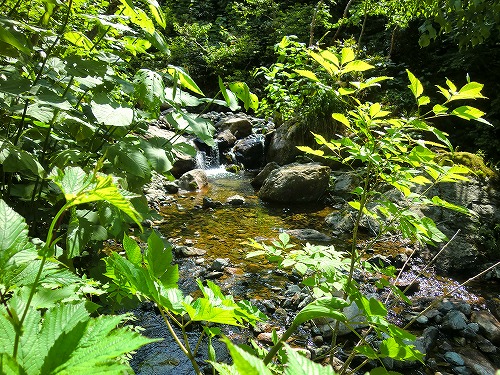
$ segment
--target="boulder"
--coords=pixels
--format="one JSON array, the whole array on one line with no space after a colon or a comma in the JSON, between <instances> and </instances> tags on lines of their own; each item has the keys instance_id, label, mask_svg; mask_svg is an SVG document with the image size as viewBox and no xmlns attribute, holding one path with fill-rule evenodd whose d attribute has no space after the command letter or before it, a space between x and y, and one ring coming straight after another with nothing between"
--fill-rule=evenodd
<instances>
[{"instance_id":1,"label":"boulder","mask_svg":"<svg viewBox=\"0 0 500 375\"><path fill-rule=\"evenodd\" d=\"M222 130L229 130L237 139L241 139L246 137L252 134L253 127L251 122L247 118L241 117L232 117L234 118L225 119L219 124Z\"/></svg>"},{"instance_id":2,"label":"boulder","mask_svg":"<svg viewBox=\"0 0 500 375\"><path fill-rule=\"evenodd\" d=\"M272 171L268 176L258 194L261 199L265 201L280 202L292 202L301 203L318 201L322 196L328 187L330 172L330 168L328 167L315 164L291 164Z\"/></svg>"},{"instance_id":3,"label":"boulder","mask_svg":"<svg viewBox=\"0 0 500 375\"><path fill-rule=\"evenodd\" d=\"M237 139L230 130L226 129L220 133L216 136L216 142L218 143L218 147L220 151L225 151L232 147L235 143Z\"/></svg>"},{"instance_id":4,"label":"boulder","mask_svg":"<svg viewBox=\"0 0 500 375\"><path fill-rule=\"evenodd\" d=\"M297 229L287 230L286 233L300 241L305 241L315 243L327 243L332 241L332 237L313 229L305 228L307 229Z\"/></svg>"},{"instance_id":5,"label":"boulder","mask_svg":"<svg viewBox=\"0 0 500 375\"><path fill-rule=\"evenodd\" d=\"M236 161L242 164L245 168L250 169L257 169L262 167L264 163L264 137L261 135L252 135L238 141L235 145L233 149L234 154Z\"/></svg>"},{"instance_id":6,"label":"boulder","mask_svg":"<svg viewBox=\"0 0 500 375\"><path fill-rule=\"evenodd\" d=\"M267 164L266 165L258 175L251 181L251 185L256 189L260 189L264 183L265 180L273 170L278 169L280 166L275 162L271 162Z\"/></svg>"},{"instance_id":7,"label":"boulder","mask_svg":"<svg viewBox=\"0 0 500 375\"><path fill-rule=\"evenodd\" d=\"M204 170L198 169L194 169L190 171L185 173L179 178L178 183L179 188L183 190L192 191L198 190L203 188L208 185L208 179L206 174Z\"/></svg>"},{"instance_id":8,"label":"boulder","mask_svg":"<svg viewBox=\"0 0 500 375\"><path fill-rule=\"evenodd\" d=\"M471 320L479 325L480 330L483 335L489 340L493 343L499 345L500 343L500 323L489 311L484 310L482 311L476 311L472 313Z\"/></svg>"}]
</instances>

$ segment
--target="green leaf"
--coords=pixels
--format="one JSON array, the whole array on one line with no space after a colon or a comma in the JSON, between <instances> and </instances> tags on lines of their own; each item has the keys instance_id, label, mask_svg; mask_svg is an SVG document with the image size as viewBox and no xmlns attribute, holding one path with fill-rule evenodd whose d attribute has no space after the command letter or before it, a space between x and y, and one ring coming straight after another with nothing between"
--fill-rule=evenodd
<instances>
[{"instance_id":1,"label":"green leaf","mask_svg":"<svg viewBox=\"0 0 500 375\"><path fill-rule=\"evenodd\" d=\"M401 373L394 371L389 371L383 367L378 367L373 369L371 369L369 374L372 375L402 375Z\"/></svg>"},{"instance_id":2,"label":"green leaf","mask_svg":"<svg viewBox=\"0 0 500 375\"><path fill-rule=\"evenodd\" d=\"M295 72L302 76L312 80L318 82L319 80L315 74L314 72L307 70L294 69Z\"/></svg>"},{"instance_id":3,"label":"green leaf","mask_svg":"<svg viewBox=\"0 0 500 375\"><path fill-rule=\"evenodd\" d=\"M86 50L90 50L93 46L93 44L91 40L85 35L81 32L77 31L69 31L64 34L64 38L76 46Z\"/></svg>"},{"instance_id":4,"label":"green leaf","mask_svg":"<svg viewBox=\"0 0 500 375\"><path fill-rule=\"evenodd\" d=\"M341 52L341 57L340 64L343 65L344 65L354 60L355 56L354 50L351 48L343 48Z\"/></svg>"},{"instance_id":5,"label":"green leaf","mask_svg":"<svg viewBox=\"0 0 500 375\"><path fill-rule=\"evenodd\" d=\"M45 171L34 155L29 153L14 145L10 141L0 138L0 163L4 172L12 172L16 173L20 172L29 171L38 176L42 176Z\"/></svg>"},{"instance_id":6,"label":"green leaf","mask_svg":"<svg viewBox=\"0 0 500 375\"><path fill-rule=\"evenodd\" d=\"M390 337L384 340L383 340L380 346L380 351L383 355L394 359L401 360L422 360L423 355L411 345L405 343L398 339Z\"/></svg>"},{"instance_id":7,"label":"green leaf","mask_svg":"<svg viewBox=\"0 0 500 375\"><path fill-rule=\"evenodd\" d=\"M236 111L239 107L236 95L230 90L226 89L225 85L221 77L218 77L219 88L225 100L227 105L232 111Z\"/></svg>"},{"instance_id":8,"label":"green leaf","mask_svg":"<svg viewBox=\"0 0 500 375\"><path fill-rule=\"evenodd\" d=\"M166 246L162 239L153 231L148 239L148 246L144 253L148 266L148 268L156 278L160 280L165 288L173 288L177 286L177 282L179 278L177 265L172 266L171 263L173 258L172 253L172 246L169 244Z\"/></svg>"},{"instance_id":9,"label":"green leaf","mask_svg":"<svg viewBox=\"0 0 500 375\"><path fill-rule=\"evenodd\" d=\"M155 119L159 113L160 106L165 100L165 86L162 77L157 73L148 69L139 69L134 77L134 96L140 106L144 109L149 111Z\"/></svg>"},{"instance_id":10,"label":"green leaf","mask_svg":"<svg viewBox=\"0 0 500 375\"><path fill-rule=\"evenodd\" d=\"M244 82L236 82L228 84L231 90L235 94L244 104L245 111L250 108L257 111L259 104L258 97L254 94L250 92L248 85Z\"/></svg>"},{"instance_id":11,"label":"green leaf","mask_svg":"<svg viewBox=\"0 0 500 375\"><path fill-rule=\"evenodd\" d=\"M423 96L419 97L417 102L419 107L420 106L426 105L430 103L430 98L427 96Z\"/></svg>"},{"instance_id":12,"label":"green leaf","mask_svg":"<svg viewBox=\"0 0 500 375\"><path fill-rule=\"evenodd\" d=\"M202 91L195 82L182 68L170 65L167 69L167 72L173 77L177 77L177 78L182 86L192 91L197 94L204 95Z\"/></svg>"},{"instance_id":13,"label":"green leaf","mask_svg":"<svg viewBox=\"0 0 500 375\"><path fill-rule=\"evenodd\" d=\"M170 156L166 154L165 148L165 144L169 142L164 139L155 137L145 140L141 140L141 146L144 151L144 155L155 171L162 173L169 171L173 165L173 161Z\"/></svg>"},{"instance_id":14,"label":"green leaf","mask_svg":"<svg viewBox=\"0 0 500 375\"><path fill-rule=\"evenodd\" d=\"M462 106L455 109L451 112L451 114L464 119L469 120L478 120L482 118L482 117L485 113L478 109L474 107L468 106Z\"/></svg>"},{"instance_id":15,"label":"green leaf","mask_svg":"<svg viewBox=\"0 0 500 375\"><path fill-rule=\"evenodd\" d=\"M23 368L16 362L14 358L12 358L9 354L5 353L1 353L0 356L0 373L3 375L25 375L27 374Z\"/></svg>"},{"instance_id":16,"label":"green leaf","mask_svg":"<svg viewBox=\"0 0 500 375\"><path fill-rule=\"evenodd\" d=\"M235 345L227 338L223 338L222 340L227 346L233 360L234 366L238 373L243 375L273 375L273 373L269 370L261 359L250 354L239 347Z\"/></svg>"},{"instance_id":17,"label":"green leaf","mask_svg":"<svg viewBox=\"0 0 500 375\"><path fill-rule=\"evenodd\" d=\"M2 41L8 44L27 55L31 54L31 49L26 46L24 40L21 40L17 38L17 37L4 27L2 23L0 23L0 41Z\"/></svg>"},{"instance_id":18,"label":"green leaf","mask_svg":"<svg viewBox=\"0 0 500 375\"><path fill-rule=\"evenodd\" d=\"M166 26L166 22L165 17L162 11L159 3L155 0L145 0L148 4L150 10L157 23L163 28L167 27Z\"/></svg>"},{"instance_id":19,"label":"green leaf","mask_svg":"<svg viewBox=\"0 0 500 375\"><path fill-rule=\"evenodd\" d=\"M307 321L315 318L324 317L329 317L341 321L345 321L346 317L341 312L343 308L349 305L344 299L333 297L324 297L316 300L310 303L301 310L295 317L292 324L294 326L298 326L303 323Z\"/></svg>"},{"instance_id":20,"label":"green leaf","mask_svg":"<svg viewBox=\"0 0 500 375\"><path fill-rule=\"evenodd\" d=\"M346 116L344 114L340 113L333 113L332 116L332 118L340 122L349 128L350 128L350 123Z\"/></svg>"},{"instance_id":21,"label":"green leaf","mask_svg":"<svg viewBox=\"0 0 500 375\"><path fill-rule=\"evenodd\" d=\"M374 66L365 62L366 61L358 60L357 60L349 62L342 70L341 69L342 73L345 73L353 71L357 72L361 72L375 68L374 67Z\"/></svg>"},{"instance_id":22,"label":"green leaf","mask_svg":"<svg viewBox=\"0 0 500 375\"><path fill-rule=\"evenodd\" d=\"M410 72L407 68L407 74L410 81L410 85L408 85L417 100L421 96L423 92L423 87L419 79L414 76L412 72Z\"/></svg>"},{"instance_id":23,"label":"green leaf","mask_svg":"<svg viewBox=\"0 0 500 375\"><path fill-rule=\"evenodd\" d=\"M142 263L143 258L141 250L137 243L131 238L125 234L124 235L123 244L128 260L134 264L135 265L140 266Z\"/></svg>"},{"instance_id":24,"label":"green leaf","mask_svg":"<svg viewBox=\"0 0 500 375\"><path fill-rule=\"evenodd\" d=\"M92 100L91 105L92 114L96 117L97 122L109 126L117 126L119 127L128 126L132 124L134 117L134 112L132 108L123 107L118 104L111 101L100 103L93 101Z\"/></svg>"},{"instance_id":25,"label":"green leaf","mask_svg":"<svg viewBox=\"0 0 500 375\"><path fill-rule=\"evenodd\" d=\"M300 354L289 346L285 345L286 350L288 357L287 365L284 374L287 375L335 375L335 372L331 366L327 364L326 366L321 365L320 363L316 363Z\"/></svg>"}]
</instances>

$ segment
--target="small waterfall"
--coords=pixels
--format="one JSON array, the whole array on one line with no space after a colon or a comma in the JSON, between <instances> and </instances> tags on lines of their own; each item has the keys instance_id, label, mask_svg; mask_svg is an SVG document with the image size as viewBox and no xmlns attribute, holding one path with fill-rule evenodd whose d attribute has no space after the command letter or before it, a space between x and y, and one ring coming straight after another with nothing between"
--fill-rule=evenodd
<instances>
[{"instance_id":1,"label":"small waterfall","mask_svg":"<svg viewBox=\"0 0 500 375\"><path fill-rule=\"evenodd\" d=\"M196 155L196 167L200 169L206 170L213 169L217 169L221 167L220 162L220 156L218 144L216 141L213 147L208 146L204 143L202 148L198 143L198 151Z\"/></svg>"}]
</instances>

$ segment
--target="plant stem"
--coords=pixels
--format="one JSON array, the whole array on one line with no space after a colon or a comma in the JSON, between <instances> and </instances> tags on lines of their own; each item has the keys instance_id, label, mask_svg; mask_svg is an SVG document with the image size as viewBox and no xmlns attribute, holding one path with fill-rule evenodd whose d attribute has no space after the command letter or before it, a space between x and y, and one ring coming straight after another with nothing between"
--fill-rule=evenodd
<instances>
[{"instance_id":1,"label":"plant stem","mask_svg":"<svg viewBox=\"0 0 500 375\"><path fill-rule=\"evenodd\" d=\"M197 375L203 375L192 353L189 349L189 346L187 347L183 344L174 330L167 316L162 308L158 306L163 319L164 320L171 335L181 350L186 356L190 361ZM182 328L183 334L185 334L185 330L186 329ZM189 345L188 341L186 345ZM185 341L186 343L187 335Z\"/></svg>"},{"instance_id":2,"label":"plant stem","mask_svg":"<svg viewBox=\"0 0 500 375\"><path fill-rule=\"evenodd\" d=\"M263 360L264 364L268 365L277 353L281 348L283 344L293 333L297 329L296 325L292 324L283 334L280 339L271 349L268 353Z\"/></svg>"},{"instance_id":3,"label":"plant stem","mask_svg":"<svg viewBox=\"0 0 500 375\"><path fill-rule=\"evenodd\" d=\"M46 241L41 251L42 257L38 271L32 286L31 285L30 293L28 298L22 315L19 321L14 342L13 355L14 360L17 357L20 339L22 333L21 329L25 320L35 293L43 271L44 265L48 256L49 251L52 247L53 243L53 239L55 226L61 216L71 204L71 202L67 202L58 212L53 219L49 228Z\"/></svg>"}]
</instances>

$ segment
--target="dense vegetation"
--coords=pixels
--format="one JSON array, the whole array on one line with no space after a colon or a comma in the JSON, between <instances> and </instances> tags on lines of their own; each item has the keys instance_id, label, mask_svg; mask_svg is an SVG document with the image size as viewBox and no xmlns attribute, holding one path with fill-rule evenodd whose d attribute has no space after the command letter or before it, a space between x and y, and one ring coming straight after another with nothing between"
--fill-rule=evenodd
<instances>
[{"instance_id":1,"label":"dense vegetation","mask_svg":"<svg viewBox=\"0 0 500 375\"><path fill-rule=\"evenodd\" d=\"M141 236L143 220L152 215L141 190L155 171L168 177L177 153L194 154L195 147L177 140L186 132L212 145L213 125L195 113L214 104L235 110L241 107L280 122L299 117L343 126L349 136L333 142L316 133L315 140L332 152L303 147L303 151L348 165L362 166L364 177L350 205L358 211L357 226L363 214L383 223L385 232L397 228L404 236L426 244L447 240L430 219L420 218L397 206L379 191L382 182L399 190L409 204L437 205L468 214L467 210L434 197L412 194L410 187L460 180L470 171L464 167L440 165L432 148L454 150L445 132L462 125L441 121L446 118L480 121L472 142L462 148L495 156L498 127L497 112L491 111L491 127L471 101L484 97L480 80L491 82L477 63L477 52L497 56L499 4L498 0L454 1L276 1L270 0L224 1L104 2L35 0L31 2L3 0L0 9L0 374L108 373L130 372L126 354L151 341L123 324L130 316L106 314L115 303L126 299L154 301L181 350L189 357L197 374L202 372L185 333L190 325L201 324L200 336L208 338L209 359L219 373L333 373L333 369L310 362L285 345L286 338L303 322L324 315L349 324L342 309L354 301L365 314L371 327L382 339L378 349L367 344L361 335L340 373L347 373L353 357L359 353L370 359L422 360L421 354L406 341L415 337L386 320L387 310L380 301L363 296L352 276L363 254L356 249L357 225L353 234L353 247L348 255L323 247L301 249L292 260L280 252L291 247L285 235L271 246L254 243L259 255L268 255L282 267L294 267L304 277L304 284L315 288L315 300L301 310L281 338L274 334L272 351L244 349L225 339L235 365L219 364L211 340L222 333L215 324L250 325L266 318L252 305L223 294L215 283L199 284L202 295L195 299L179 291L177 267L172 265L172 247L153 232L142 235L144 250L129 235ZM170 108L166 118L172 135L168 137L152 137L147 133L149 122L158 118L162 106ZM424 47L421 58L457 45L457 50L432 57L441 70L404 52L405 46L419 44ZM99 251L107 238L122 242L126 257L114 252L106 257ZM449 78L436 94L424 95L424 87L449 73ZM466 80L463 67L476 67L478 77ZM92 266L91 258L105 257L106 269ZM384 93L377 88L394 74L395 78ZM366 207L371 200L380 203L379 214ZM259 108L256 99L243 79L262 97ZM371 374L388 373L379 366ZM416 76L425 77L424 85Z\"/></svg>"}]
</instances>

